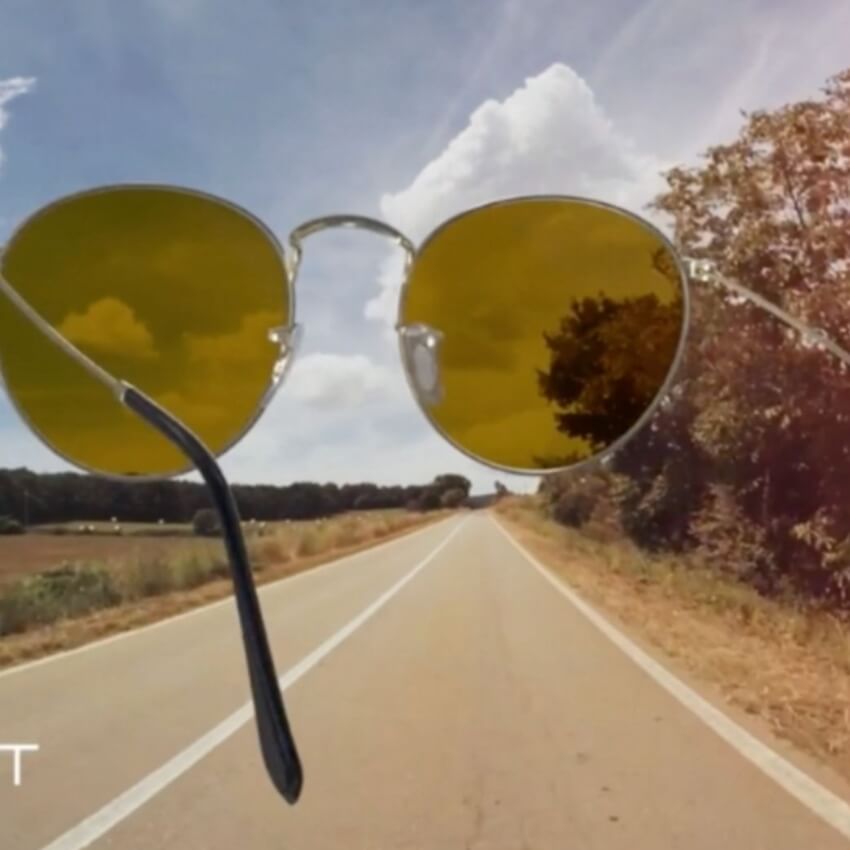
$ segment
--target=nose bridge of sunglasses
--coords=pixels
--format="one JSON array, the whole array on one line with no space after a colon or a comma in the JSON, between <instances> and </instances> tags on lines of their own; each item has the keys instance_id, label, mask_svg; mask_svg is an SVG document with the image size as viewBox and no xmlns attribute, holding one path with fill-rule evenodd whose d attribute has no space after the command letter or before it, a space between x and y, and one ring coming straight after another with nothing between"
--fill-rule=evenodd
<instances>
[{"instance_id":1,"label":"nose bridge of sunglasses","mask_svg":"<svg viewBox=\"0 0 850 850\"><path fill-rule=\"evenodd\" d=\"M325 230L344 228L364 230L390 239L402 248L405 254L404 274L406 276L413 262L416 252L415 247L409 238L392 226L379 220L355 214L336 214L312 219L302 223L291 231L288 242L294 256L290 269L293 278L297 272L303 251L303 241L308 237Z\"/></svg>"},{"instance_id":2,"label":"nose bridge of sunglasses","mask_svg":"<svg viewBox=\"0 0 850 850\"><path fill-rule=\"evenodd\" d=\"M402 361L409 384L422 403L428 406L436 405L443 399L443 393L439 364L439 351L443 336L440 331L423 324L416 324L407 326L397 325ZM289 243L295 259L290 268L293 278L297 273L303 250L303 240L321 231L340 228L351 228L363 230L388 238L403 249L405 257L401 280L406 281L416 257L416 249L411 240L397 229L379 220L354 214L339 214L308 220L297 227L290 233Z\"/></svg>"}]
</instances>

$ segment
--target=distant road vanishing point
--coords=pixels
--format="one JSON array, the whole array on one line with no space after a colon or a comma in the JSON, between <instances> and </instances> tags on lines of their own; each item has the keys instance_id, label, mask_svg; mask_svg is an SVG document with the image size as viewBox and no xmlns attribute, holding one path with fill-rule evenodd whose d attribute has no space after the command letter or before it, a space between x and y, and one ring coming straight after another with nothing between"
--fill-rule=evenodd
<instances>
[{"instance_id":1,"label":"distant road vanishing point","mask_svg":"<svg viewBox=\"0 0 850 850\"><path fill-rule=\"evenodd\" d=\"M272 791L258 751L233 600L228 599L146 628L0 674L0 742L36 742L41 749L23 758L21 786L13 787L10 761L0 758L0 847L10 850L149 849L185 850L414 850L671 850L831 850L850 846L850 811L845 802L757 743L734 743L745 733L719 713L713 729L700 709L688 708L654 668L593 622L554 585L487 512L449 519L359 554L262 588L261 598L306 773L302 800L291 808Z\"/></svg>"}]
</instances>

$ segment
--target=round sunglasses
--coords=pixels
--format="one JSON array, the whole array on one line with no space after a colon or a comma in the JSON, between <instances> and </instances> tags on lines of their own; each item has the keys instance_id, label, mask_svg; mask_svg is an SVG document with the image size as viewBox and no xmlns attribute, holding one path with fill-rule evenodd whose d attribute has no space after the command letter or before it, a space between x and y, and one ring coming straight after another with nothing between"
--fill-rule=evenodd
<instances>
[{"instance_id":1,"label":"round sunglasses","mask_svg":"<svg viewBox=\"0 0 850 850\"><path fill-rule=\"evenodd\" d=\"M134 388L185 424L218 457L237 444L251 429L282 384L298 343L295 286L305 238L328 227L358 227L392 238L406 254L396 327L403 367L414 398L432 426L452 446L482 464L509 473L538 475L588 462L614 449L644 424L667 389L685 342L689 308L684 266L670 242L651 224L619 208L583 198L542 196L509 199L470 210L443 223L417 248L405 235L380 221L343 214L306 222L290 233L287 253L266 226L247 211L215 196L171 186L130 185L100 188L65 197L34 213L13 233L3 253L0 310L0 367L10 398L29 428L55 453L85 471L120 478L164 478L190 471L183 453L121 403L128 386Z\"/></svg>"}]
</instances>

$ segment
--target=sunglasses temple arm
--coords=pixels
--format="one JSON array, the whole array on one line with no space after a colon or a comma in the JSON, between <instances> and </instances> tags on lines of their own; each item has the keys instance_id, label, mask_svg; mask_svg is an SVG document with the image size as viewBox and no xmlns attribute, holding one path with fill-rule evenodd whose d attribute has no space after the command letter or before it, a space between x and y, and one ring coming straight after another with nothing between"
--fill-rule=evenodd
<instances>
[{"instance_id":1,"label":"sunglasses temple arm","mask_svg":"<svg viewBox=\"0 0 850 850\"><path fill-rule=\"evenodd\" d=\"M285 711L242 535L238 512L231 490L213 456L191 432L144 394L108 373L72 344L33 308L2 275L3 251L0 247L0 292L36 327L52 342L83 367L96 379L110 388L119 400L178 447L194 464L206 482L222 521L245 650L262 754L270 777L278 791L291 804L298 800L303 783L303 771Z\"/></svg>"},{"instance_id":2,"label":"sunglasses temple arm","mask_svg":"<svg viewBox=\"0 0 850 850\"><path fill-rule=\"evenodd\" d=\"M266 767L274 786L291 805L298 800L303 783L303 771L286 715L266 633L255 585L251 574L236 504L229 486L214 458L197 438L185 427L137 389L123 383L122 401L125 405L179 448L191 460L203 477L211 493L220 516L231 567L233 583L246 654L261 749Z\"/></svg>"},{"instance_id":3,"label":"sunglasses temple arm","mask_svg":"<svg viewBox=\"0 0 850 850\"><path fill-rule=\"evenodd\" d=\"M806 324L752 290L727 278L719 273L713 263L699 260L689 260L688 265L689 277L693 280L722 288L746 300L775 317L781 322L797 331L804 341L827 350L846 365L850 366L850 352L831 339L822 329L813 327Z\"/></svg>"}]
</instances>

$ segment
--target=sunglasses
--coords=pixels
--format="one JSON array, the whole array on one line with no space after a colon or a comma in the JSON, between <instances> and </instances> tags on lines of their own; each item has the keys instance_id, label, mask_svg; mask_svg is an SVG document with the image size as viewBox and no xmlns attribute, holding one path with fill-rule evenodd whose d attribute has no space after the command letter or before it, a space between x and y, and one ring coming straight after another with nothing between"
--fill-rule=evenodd
<instances>
[{"instance_id":1,"label":"sunglasses","mask_svg":"<svg viewBox=\"0 0 850 850\"><path fill-rule=\"evenodd\" d=\"M354 226L389 237L401 247L406 258L396 326L402 363L412 394L430 424L454 447L480 463L510 473L535 474L571 466L615 447L641 426L666 388L684 344L688 305L684 268L669 240L648 223L620 209L584 199L561 197L517 198L470 210L442 224L418 247L393 227L366 217L340 215L308 221L290 233L288 254L260 220L229 202L194 190L162 186L132 185L96 189L60 199L33 214L12 235L2 255L2 288L10 302L0 306L0 357L8 395L31 430L60 457L85 471L122 479L164 478L191 471L185 454L120 402L131 386L182 421L218 457L248 434L283 383L298 342L295 289L304 240L321 229ZM558 365L568 361L580 368L567 376Z\"/></svg>"},{"instance_id":2,"label":"sunglasses","mask_svg":"<svg viewBox=\"0 0 850 850\"><path fill-rule=\"evenodd\" d=\"M264 762L276 787L290 803L298 799L304 777L279 690L234 500L215 460L245 437L282 385L299 343L295 286L305 240L322 229L356 227L391 239L403 250L404 260L396 326L401 360L412 395L428 422L448 443L482 465L516 474L544 475L603 461L643 426L667 394L683 353L689 320L689 280L718 282L711 263L681 258L669 240L649 222L618 207L581 197L539 196L513 198L470 209L442 223L417 247L402 233L377 219L340 214L304 222L290 233L286 251L262 221L228 201L195 190L161 185L107 186L64 197L35 212L11 235L0 261L0 373L12 403L31 431L56 454L81 470L121 480L162 479L199 469L222 516ZM747 289L722 280L726 287L759 299ZM794 323L794 319L766 301L767 309Z\"/></svg>"}]
</instances>

